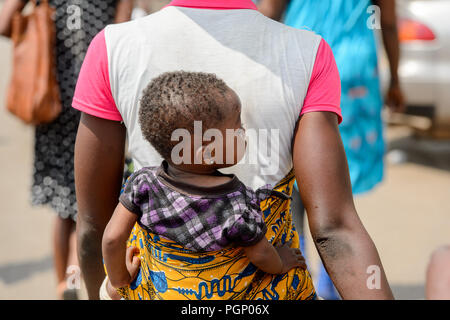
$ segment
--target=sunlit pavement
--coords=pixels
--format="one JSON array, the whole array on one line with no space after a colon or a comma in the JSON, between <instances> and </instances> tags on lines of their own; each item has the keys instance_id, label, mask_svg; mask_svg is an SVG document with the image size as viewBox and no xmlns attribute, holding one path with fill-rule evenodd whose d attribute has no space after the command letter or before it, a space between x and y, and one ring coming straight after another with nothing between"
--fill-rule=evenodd
<instances>
[{"instance_id":1,"label":"sunlit pavement","mask_svg":"<svg viewBox=\"0 0 450 320\"><path fill-rule=\"evenodd\" d=\"M388 164L385 179L373 192L356 198L356 205L361 218L377 246L389 280L398 299L423 299L426 267L432 251L441 245L450 244L450 142L418 141L410 137L408 130L400 128L387 130L387 135L395 152L389 154L389 159L396 164ZM54 214L47 207L32 208L29 203L29 193L32 171L33 129L22 124L4 109L5 91L10 72L10 43L0 38L0 176L2 180L0 187L0 299L55 299L55 277L53 271L51 240ZM312 261L310 267L314 274L316 267L317 255L308 236L307 253Z\"/></svg>"}]
</instances>

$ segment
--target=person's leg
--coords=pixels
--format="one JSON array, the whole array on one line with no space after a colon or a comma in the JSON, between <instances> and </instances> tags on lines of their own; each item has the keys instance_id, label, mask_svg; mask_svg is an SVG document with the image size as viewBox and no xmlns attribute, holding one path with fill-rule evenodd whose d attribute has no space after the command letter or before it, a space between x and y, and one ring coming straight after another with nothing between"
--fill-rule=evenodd
<instances>
[{"instance_id":1,"label":"person's leg","mask_svg":"<svg viewBox=\"0 0 450 320\"><path fill-rule=\"evenodd\" d=\"M71 232L70 230L69 247L69 252L67 261L67 265L68 267L73 266L77 267L79 266L77 252L77 241L75 223L73 223L73 226Z\"/></svg>"},{"instance_id":2,"label":"person's leg","mask_svg":"<svg viewBox=\"0 0 450 320\"><path fill-rule=\"evenodd\" d=\"M70 254L70 240L71 236L74 232L74 228L75 224L70 218L64 219L57 215L55 220L54 227L53 245L54 255L54 266L56 274L57 280L57 294L59 299L63 299L63 294L67 287L66 280L66 273L68 265L68 261Z\"/></svg>"},{"instance_id":3,"label":"person's leg","mask_svg":"<svg viewBox=\"0 0 450 320\"><path fill-rule=\"evenodd\" d=\"M426 299L431 300L450 300L450 246L445 246L438 249L433 253L428 266L426 278Z\"/></svg>"},{"instance_id":4,"label":"person's leg","mask_svg":"<svg viewBox=\"0 0 450 320\"><path fill-rule=\"evenodd\" d=\"M65 282L67 286L63 293L63 300L78 300L78 292L81 288L81 270L79 266L77 252L77 247L75 223L73 223L73 227L70 232L69 243L69 252L67 261L66 278Z\"/></svg>"}]
</instances>

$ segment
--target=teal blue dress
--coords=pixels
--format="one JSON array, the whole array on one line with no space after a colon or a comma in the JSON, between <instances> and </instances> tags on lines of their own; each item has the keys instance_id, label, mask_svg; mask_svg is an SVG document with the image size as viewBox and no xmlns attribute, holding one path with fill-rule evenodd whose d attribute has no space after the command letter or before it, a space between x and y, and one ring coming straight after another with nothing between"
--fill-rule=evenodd
<instances>
[{"instance_id":1,"label":"teal blue dress","mask_svg":"<svg viewBox=\"0 0 450 320\"><path fill-rule=\"evenodd\" d=\"M376 42L373 30L369 27L373 21L373 13L371 0L291 0L285 16L285 23L292 27L311 30L321 35L332 48L341 77L342 93L341 104L343 119L340 129L349 165L352 184L354 195L369 191L383 179L383 158L385 150L381 112L383 104L378 74Z\"/></svg>"}]
</instances>

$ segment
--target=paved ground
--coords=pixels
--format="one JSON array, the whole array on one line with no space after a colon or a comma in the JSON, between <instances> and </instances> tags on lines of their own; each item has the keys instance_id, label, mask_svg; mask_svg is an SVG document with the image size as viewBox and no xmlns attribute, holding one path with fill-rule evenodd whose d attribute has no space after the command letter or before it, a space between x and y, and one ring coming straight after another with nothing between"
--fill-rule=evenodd
<instances>
[{"instance_id":1,"label":"paved ground","mask_svg":"<svg viewBox=\"0 0 450 320\"><path fill-rule=\"evenodd\" d=\"M356 204L362 220L377 245L389 280L398 299L423 299L424 295L423 290L426 266L433 250L441 245L450 243L450 142L420 141L411 138L409 131L402 128L390 128L387 133L391 146L397 150L388 157L397 164L388 164L385 181L373 192L357 198ZM28 191L31 181L32 167L33 129L22 124L4 110L4 95L10 69L10 45L5 39L0 39L0 176L2 180L0 190L0 299L54 299L55 278L52 271L51 240L51 231L54 214L46 208L30 208ZM314 249L310 244L307 250L313 262L318 260ZM310 268L315 269L315 263Z\"/></svg>"}]
</instances>

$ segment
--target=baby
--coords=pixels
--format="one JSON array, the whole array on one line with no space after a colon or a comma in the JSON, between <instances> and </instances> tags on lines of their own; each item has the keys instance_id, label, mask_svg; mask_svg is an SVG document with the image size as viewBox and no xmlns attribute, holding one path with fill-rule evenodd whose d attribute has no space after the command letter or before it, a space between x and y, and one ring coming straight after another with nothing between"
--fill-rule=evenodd
<instances>
[{"instance_id":1,"label":"baby","mask_svg":"<svg viewBox=\"0 0 450 320\"><path fill-rule=\"evenodd\" d=\"M139 115L139 120L144 138L165 158L160 167L146 167L135 172L128 180L112 217L105 230L102 244L104 260L110 282L106 284L109 293L130 284L137 274L140 266L139 249L133 247L126 249L126 242L136 221L149 232L170 239L189 251L206 253L239 246L251 262L258 268L269 274L283 274L296 267L306 268L301 252L287 244L275 247L265 238L266 226L259 205L261 201L271 195L280 197L287 196L266 187L254 191L247 187L234 175L222 174L218 169L229 167L238 163L244 155L246 145L245 134L241 121L241 103L235 92L213 74L178 71L163 74L152 80L143 93Z\"/></svg>"}]
</instances>

